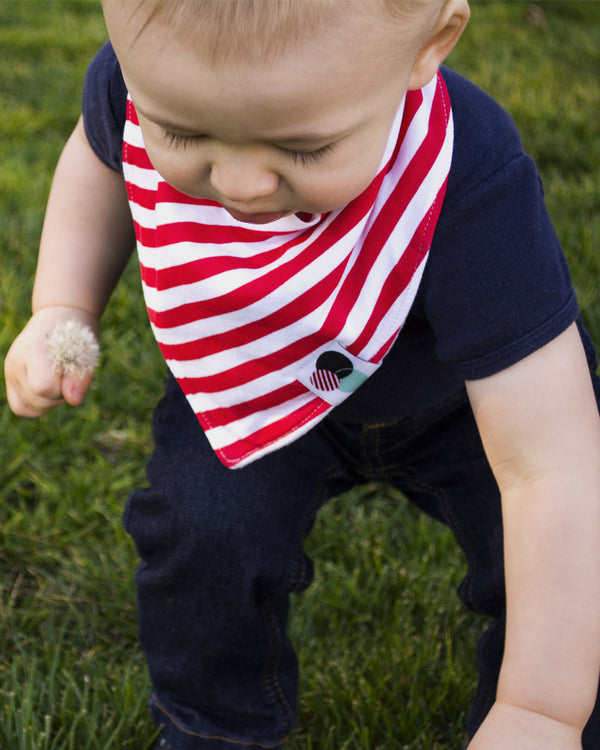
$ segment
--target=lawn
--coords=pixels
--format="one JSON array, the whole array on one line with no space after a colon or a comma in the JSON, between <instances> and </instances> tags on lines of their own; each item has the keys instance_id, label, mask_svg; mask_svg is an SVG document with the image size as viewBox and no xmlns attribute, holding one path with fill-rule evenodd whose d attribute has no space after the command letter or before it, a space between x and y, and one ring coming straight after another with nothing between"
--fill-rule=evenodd
<instances>
[{"instance_id":1,"label":"lawn","mask_svg":"<svg viewBox=\"0 0 600 750\"><path fill-rule=\"evenodd\" d=\"M133 579L137 557L119 521L127 494L144 481L144 465L151 446L149 427L151 406L160 394L164 367L147 325L134 262L130 263L103 320L101 367L83 408L64 407L37 421L20 420L10 413L3 396L0 411L0 747L15 750L146 749L152 744L154 731L146 712L148 681L137 642ZM316 584L295 600L290 628L298 649L303 674L297 731L290 750L458 750L475 681L474 641L485 623L462 610L454 592L464 573L464 562L449 532L417 513L387 487L371 485L335 500L322 511L307 546L316 566ZM548 204L570 263L586 321L596 342L600 343L600 89L600 2L593 0L550 0L538 3L473 1L471 25L449 63L494 95L518 122L527 149L537 160L544 180ZM78 117L82 78L88 61L106 37L98 2L90 0L0 0L0 245L4 268L0 280L0 351L4 354L28 316L39 234L49 183L59 151Z\"/></svg>"}]
</instances>

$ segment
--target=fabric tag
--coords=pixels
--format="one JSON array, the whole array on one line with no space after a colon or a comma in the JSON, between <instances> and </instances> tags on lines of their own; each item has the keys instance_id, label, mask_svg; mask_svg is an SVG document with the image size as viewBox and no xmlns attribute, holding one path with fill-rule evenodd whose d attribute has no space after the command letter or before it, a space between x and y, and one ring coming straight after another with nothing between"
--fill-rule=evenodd
<instances>
[{"instance_id":1,"label":"fabric tag","mask_svg":"<svg viewBox=\"0 0 600 750\"><path fill-rule=\"evenodd\" d=\"M354 356L350 352L337 342L331 342L314 352L304 363L297 376L298 380L313 393L332 405L338 405L361 385L374 372L379 368L380 364L372 363Z\"/></svg>"}]
</instances>

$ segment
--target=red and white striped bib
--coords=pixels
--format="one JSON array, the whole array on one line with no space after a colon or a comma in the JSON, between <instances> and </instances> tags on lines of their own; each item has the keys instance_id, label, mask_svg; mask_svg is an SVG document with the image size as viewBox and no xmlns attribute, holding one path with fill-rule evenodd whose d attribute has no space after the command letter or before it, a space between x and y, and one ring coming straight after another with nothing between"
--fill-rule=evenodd
<instances>
[{"instance_id":1,"label":"red and white striped bib","mask_svg":"<svg viewBox=\"0 0 600 750\"><path fill-rule=\"evenodd\" d=\"M443 200L452 154L453 132L449 96L439 73L424 89L408 92L395 120L378 174L368 188L348 205L336 211L310 217L289 216L260 226L236 221L216 202L191 198L168 185L153 168L147 155L133 104L129 99L123 149L124 173L135 227L144 295L153 331L165 358L222 463L237 468L302 436L377 369L402 327L416 295Z\"/></svg>"}]
</instances>

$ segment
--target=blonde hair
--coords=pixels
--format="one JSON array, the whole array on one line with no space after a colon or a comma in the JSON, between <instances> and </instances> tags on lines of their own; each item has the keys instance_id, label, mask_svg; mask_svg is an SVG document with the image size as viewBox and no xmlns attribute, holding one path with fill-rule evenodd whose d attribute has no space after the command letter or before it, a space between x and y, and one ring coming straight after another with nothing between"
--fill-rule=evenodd
<instances>
[{"instance_id":1,"label":"blonde hair","mask_svg":"<svg viewBox=\"0 0 600 750\"><path fill-rule=\"evenodd\" d=\"M390 20L404 18L428 5L439 4L444 0L135 0L135 12L142 11L146 17L137 35L139 36L150 23L158 22L178 34L201 34L203 51L209 64L218 65L225 60L240 59L244 61L273 60L289 45L307 39L343 9L359 11L372 18L374 11L386 14Z\"/></svg>"}]
</instances>

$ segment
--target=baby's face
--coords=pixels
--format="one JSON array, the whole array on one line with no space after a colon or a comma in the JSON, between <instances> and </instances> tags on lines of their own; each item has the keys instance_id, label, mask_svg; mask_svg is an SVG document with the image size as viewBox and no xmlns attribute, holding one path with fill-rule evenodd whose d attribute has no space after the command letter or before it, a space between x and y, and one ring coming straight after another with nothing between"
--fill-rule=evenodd
<instances>
[{"instance_id":1,"label":"baby's face","mask_svg":"<svg viewBox=\"0 0 600 750\"><path fill-rule=\"evenodd\" d=\"M290 45L274 61L208 64L203 60L202 46L192 37L180 41L160 24L152 22L135 38L143 20L129 22L122 8L128 4L116 0L105 3L105 13L110 36L138 115L148 155L155 169L169 184L190 196L218 201L237 220L262 224L296 212L323 213L345 206L368 186L378 170L395 114L410 83L412 68L420 44L410 41L411 29L391 35L379 17L372 22L347 12L341 13L336 23L309 40Z\"/></svg>"}]
</instances>

